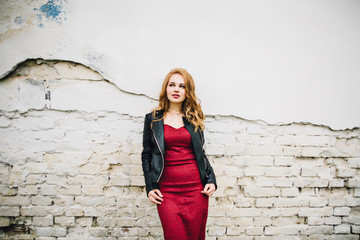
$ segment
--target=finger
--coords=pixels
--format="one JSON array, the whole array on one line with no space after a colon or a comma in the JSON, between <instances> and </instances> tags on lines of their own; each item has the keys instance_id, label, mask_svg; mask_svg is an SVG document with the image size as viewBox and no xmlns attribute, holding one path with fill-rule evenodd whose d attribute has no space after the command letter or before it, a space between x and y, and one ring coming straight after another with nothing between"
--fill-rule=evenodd
<instances>
[{"instance_id":1,"label":"finger","mask_svg":"<svg viewBox=\"0 0 360 240\"><path fill-rule=\"evenodd\" d=\"M162 197L161 197L155 193L151 196L154 198L158 200L163 201Z\"/></svg>"},{"instance_id":2,"label":"finger","mask_svg":"<svg viewBox=\"0 0 360 240\"><path fill-rule=\"evenodd\" d=\"M211 185L207 184L206 184L203 191L207 193L209 193L211 190Z\"/></svg>"},{"instance_id":3,"label":"finger","mask_svg":"<svg viewBox=\"0 0 360 240\"><path fill-rule=\"evenodd\" d=\"M163 196L160 190L156 189L155 192L155 193L161 197L162 199Z\"/></svg>"},{"instance_id":4,"label":"finger","mask_svg":"<svg viewBox=\"0 0 360 240\"><path fill-rule=\"evenodd\" d=\"M163 201L162 197L159 196L155 190L153 192L152 190L149 194L152 198L162 201Z\"/></svg>"},{"instance_id":5,"label":"finger","mask_svg":"<svg viewBox=\"0 0 360 240\"><path fill-rule=\"evenodd\" d=\"M151 196L150 195L149 200L153 203L160 204L162 203L156 200L156 199Z\"/></svg>"}]
</instances>

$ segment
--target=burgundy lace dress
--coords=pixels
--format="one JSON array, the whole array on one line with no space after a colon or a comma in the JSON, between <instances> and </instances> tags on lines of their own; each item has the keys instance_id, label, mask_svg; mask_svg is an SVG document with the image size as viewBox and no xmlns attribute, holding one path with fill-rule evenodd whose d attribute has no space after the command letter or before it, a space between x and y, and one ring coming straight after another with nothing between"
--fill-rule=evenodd
<instances>
[{"instance_id":1,"label":"burgundy lace dress","mask_svg":"<svg viewBox=\"0 0 360 240\"><path fill-rule=\"evenodd\" d=\"M159 184L160 190L163 195L163 203L157 206L164 233L165 240L177 239L186 240L194 240L205 239L205 234L208 211L208 196L201 193L203 188L191 141L191 136L185 127L177 128L164 124L165 149L165 163L163 172Z\"/></svg>"}]
</instances>

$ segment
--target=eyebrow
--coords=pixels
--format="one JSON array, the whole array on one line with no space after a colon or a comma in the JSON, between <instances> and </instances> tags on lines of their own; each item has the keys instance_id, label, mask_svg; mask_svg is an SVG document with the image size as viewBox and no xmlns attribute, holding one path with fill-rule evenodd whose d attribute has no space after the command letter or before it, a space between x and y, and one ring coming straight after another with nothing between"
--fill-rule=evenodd
<instances>
[{"instance_id":1,"label":"eyebrow","mask_svg":"<svg viewBox=\"0 0 360 240\"><path fill-rule=\"evenodd\" d=\"M179 85L185 85L185 83L179 83ZM172 84L177 84L174 82L169 82L169 84L174 83Z\"/></svg>"}]
</instances>

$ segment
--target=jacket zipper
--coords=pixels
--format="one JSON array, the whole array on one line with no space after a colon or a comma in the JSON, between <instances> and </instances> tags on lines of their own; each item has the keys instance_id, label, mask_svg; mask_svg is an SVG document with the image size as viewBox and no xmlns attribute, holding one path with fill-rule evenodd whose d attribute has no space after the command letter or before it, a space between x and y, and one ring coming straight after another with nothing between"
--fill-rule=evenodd
<instances>
[{"instance_id":1,"label":"jacket zipper","mask_svg":"<svg viewBox=\"0 0 360 240\"><path fill-rule=\"evenodd\" d=\"M202 147L204 154L205 158L204 156L205 170L205 174L207 178L208 176L206 171L207 167L205 156L207 158L204 147L203 136L201 131L200 131L202 146Z\"/></svg>"},{"instance_id":2,"label":"jacket zipper","mask_svg":"<svg viewBox=\"0 0 360 240\"><path fill-rule=\"evenodd\" d=\"M155 133L152 127L151 127L153 134L154 138L156 142L162 157L163 166L162 167L161 172L157 181L158 183L162 175L164 167L164 159L163 154L161 150L160 146L155 135Z\"/></svg>"}]
</instances>

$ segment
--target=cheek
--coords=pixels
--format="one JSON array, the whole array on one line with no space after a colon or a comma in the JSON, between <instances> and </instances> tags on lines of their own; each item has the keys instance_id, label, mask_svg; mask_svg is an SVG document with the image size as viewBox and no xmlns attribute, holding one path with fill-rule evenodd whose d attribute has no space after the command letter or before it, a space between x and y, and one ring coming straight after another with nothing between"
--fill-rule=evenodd
<instances>
[{"instance_id":1,"label":"cheek","mask_svg":"<svg viewBox=\"0 0 360 240\"><path fill-rule=\"evenodd\" d=\"M170 91L170 89L171 88L167 87L166 90L167 95L169 95Z\"/></svg>"}]
</instances>

